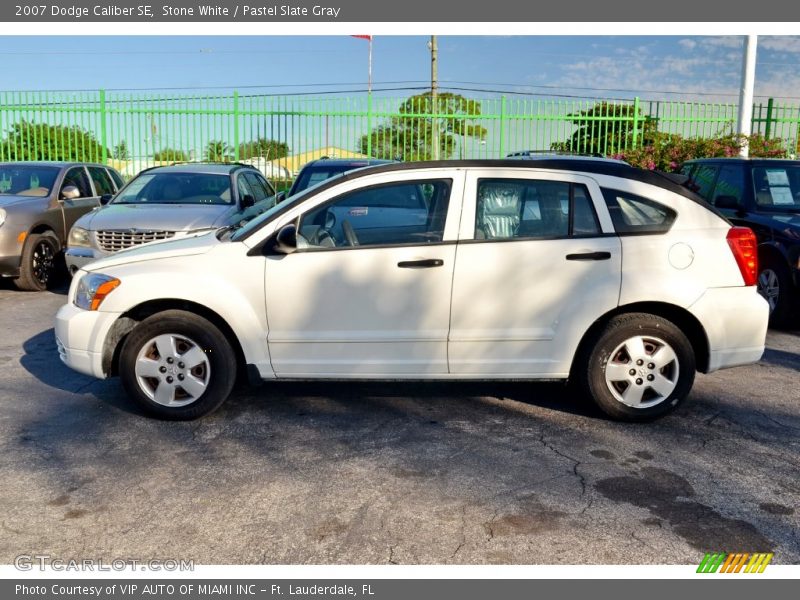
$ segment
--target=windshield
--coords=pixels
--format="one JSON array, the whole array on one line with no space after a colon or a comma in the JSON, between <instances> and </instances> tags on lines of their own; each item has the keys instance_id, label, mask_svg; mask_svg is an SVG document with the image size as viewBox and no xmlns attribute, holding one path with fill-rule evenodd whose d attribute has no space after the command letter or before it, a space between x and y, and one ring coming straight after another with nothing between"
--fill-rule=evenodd
<instances>
[{"instance_id":1,"label":"windshield","mask_svg":"<svg viewBox=\"0 0 800 600\"><path fill-rule=\"evenodd\" d=\"M132 180L113 200L113 204L195 204L228 205L233 204L229 174L187 173L169 172L167 173L144 173Z\"/></svg>"},{"instance_id":2,"label":"windshield","mask_svg":"<svg viewBox=\"0 0 800 600\"><path fill-rule=\"evenodd\" d=\"M59 172L59 168L50 166L0 165L0 194L42 197L49 196Z\"/></svg>"},{"instance_id":3,"label":"windshield","mask_svg":"<svg viewBox=\"0 0 800 600\"><path fill-rule=\"evenodd\" d=\"M756 203L760 209L788 212L800 212L800 165L784 166L777 166L753 167L753 180Z\"/></svg>"}]
</instances>

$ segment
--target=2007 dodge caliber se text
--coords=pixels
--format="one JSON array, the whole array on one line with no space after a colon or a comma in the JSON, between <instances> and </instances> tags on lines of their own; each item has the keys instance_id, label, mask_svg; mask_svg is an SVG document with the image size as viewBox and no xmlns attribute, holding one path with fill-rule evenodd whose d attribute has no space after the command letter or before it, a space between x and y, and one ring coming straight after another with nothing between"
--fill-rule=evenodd
<instances>
[{"instance_id":1,"label":"2007 dodge caliber se text","mask_svg":"<svg viewBox=\"0 0 800 600\"><path fill-rule=\"evenodd\" d=\"M394 164L348 172L296 195L243 226L138 247L92 263L77 273L55 324L61 360L78 371L101 378L118 374L130 396L152 414L169 419L193 419L213 411L229 396L238 372L270 379L457 379L504 380L570 379L613 419L648 420L673 410L690 392L696 371L707 372L758 361L764 349L769 307L756 290L756 241L750 229L734 227L701 199L663 176L619 164L585 160L549 159L536 161L459 161Z\"/></svg>"}]
</instances>

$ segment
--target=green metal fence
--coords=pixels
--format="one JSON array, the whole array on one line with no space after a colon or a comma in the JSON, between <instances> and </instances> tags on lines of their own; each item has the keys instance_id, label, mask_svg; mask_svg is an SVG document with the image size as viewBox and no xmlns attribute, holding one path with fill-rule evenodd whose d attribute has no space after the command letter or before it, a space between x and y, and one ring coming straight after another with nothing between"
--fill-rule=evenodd
<instances>
[{"instance_id":1,"label":"green metal fence","mask_svg":"<svg viewBox=\"0 0 800 600\"><path fill-rule=\"evenodd\" d=\"M176 160L251 160L275 178L291 178L304 161L323 156L370 156L408 160L440 158L498 158L517 151L559 149L582 153L613 154L645 143L649 134L658 131L692 137L705 137L734 132L737 112L736 104L628 99L568 99L504 96L462 101L443 93L435 107L428 95L399 99L378 94L353 96L273 96L249 89L246 93L83 91L0 92L0 161L74 159L112 162L129 177L149 165ZM787 148L797 148L800 108L771 100L754 105L753 131L782 139Z\"/></svg>"}]
</instances>

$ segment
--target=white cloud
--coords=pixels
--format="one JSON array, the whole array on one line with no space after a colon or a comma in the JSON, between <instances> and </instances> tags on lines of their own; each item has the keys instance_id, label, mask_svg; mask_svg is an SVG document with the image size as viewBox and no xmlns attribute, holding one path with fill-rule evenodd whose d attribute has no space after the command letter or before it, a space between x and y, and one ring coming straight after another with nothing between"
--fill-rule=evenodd
<instances>
[{"instance_id":1,"label":"white cloud","mask_svg":"<svg viewBox=\"0 0 800 600\"><path fill-rule=\"evenodd\" d=\"M709 36L701 39L700 43L705 46L711 47L734 48L740 48L743 46L744 36Z\"/></svg>"},{"instance_id":2,"label":"white cloud","mask_svg":"<svg viewBox=\"0 0 800 600\"><path fill-rule=\"evenodd\" d=\"M759 39L759 49L771 50L773 51L787 53L800 53L800 37L786 36L764 36Z\"/></svg>"},{"instance_id":3,"label":"white cloud","mask_svg":"<svg viewBox=\"0 0 800 600\"><path fill-rule=\"evenodd\" d=\"M687 39L683 39L679 40L678 44L683 48L688 50L692 50L697 46L697 42L694 40L686 38Z\"/></svg>"}]
</instances>

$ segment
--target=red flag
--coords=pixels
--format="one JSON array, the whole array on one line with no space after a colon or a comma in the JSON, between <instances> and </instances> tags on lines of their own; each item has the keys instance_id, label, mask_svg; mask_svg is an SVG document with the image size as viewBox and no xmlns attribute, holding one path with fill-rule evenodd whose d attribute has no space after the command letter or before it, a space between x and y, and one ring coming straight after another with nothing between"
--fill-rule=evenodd
<instances>
[{"instance_id":1,"label":"red flag","mask_svg":"<svg viewBox=\"0 0 800 600\"><path fill-rule=\"evenodd\" d=\"M372 40L372 36L370 35L351 35L351 37L357 38L361 39Z\"/></svg>"}]
</instances>

